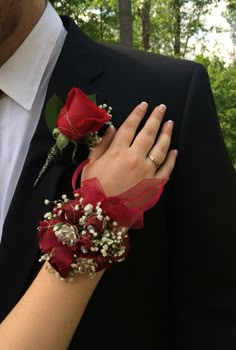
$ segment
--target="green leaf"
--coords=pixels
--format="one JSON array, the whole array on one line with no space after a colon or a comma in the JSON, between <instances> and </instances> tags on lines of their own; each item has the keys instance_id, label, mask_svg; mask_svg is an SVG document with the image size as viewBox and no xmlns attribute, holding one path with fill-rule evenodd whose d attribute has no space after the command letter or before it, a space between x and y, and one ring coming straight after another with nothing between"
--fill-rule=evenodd
<instances>
[{"instance_id":1,"label":"green leaf","mask_svg":"<svg viewBox=\"0 0 236 350\"><path fill-rule=\"evenodd\" d=\"M88 95L88 97L94 104L98 104L96 102L96 94L91 94L93 95Z\"/></svg>"},{"instance_id":2,"label":"green leaf","mask_svg":"<svg viewBox=\"0 0 236 350\"><path fill-rule=\"evenodd\" d=\"M46 123L48 127L52 132L55 127L56 127L56 120L64 104L63 102L58 96L54 95L49 99L45 109L45 117Z\"/></svg>"}]
</instances>

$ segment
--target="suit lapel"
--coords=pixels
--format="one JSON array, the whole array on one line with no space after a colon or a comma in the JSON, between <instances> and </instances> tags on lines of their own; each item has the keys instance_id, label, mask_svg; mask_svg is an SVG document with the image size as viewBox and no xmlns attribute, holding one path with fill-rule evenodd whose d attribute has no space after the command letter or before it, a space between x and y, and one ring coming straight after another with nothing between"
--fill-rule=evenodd
<instances>
[{"instance_id":1,"label":"suit lapel","mask_svg":"<svg viewBox=\"0 0 236 350\"><path fill-rule=\"evenodd\" d=\"M48 88L44 106L37 128L33 136L27 156L4 226L3 236L0 248L0 274L2 282L1 285L1 298L9 302L3 303L0 308L1 319L10 311L27 287L30 282L29 277L33 278L32 271L38 272L35 268L38 264L39 253L36 235L38 222L42 218L46 208L44 204L44 199L55 199L66 191L70 193L71 187L71 176L75 167L72 162L71 157L71 149L67 148L54 164L48 169L43 178L35 189L33 189L33 184L44 162L48 151L53 144L53 140L50 132L45 124L44 117L45 106L48 100L54 93L65 101L67 95L70 89L75 86L79 87L87 93L93 93L93 82L102 75L102 68L95 57L94 44L91 40L82 34L75 24L67 18L62 18L68 33L66 40L50 81ZM88 155L81 145L79 152L79 162ZM58 186L60 182L60 191L58 194Z\"/></svg>"}]
</instances>

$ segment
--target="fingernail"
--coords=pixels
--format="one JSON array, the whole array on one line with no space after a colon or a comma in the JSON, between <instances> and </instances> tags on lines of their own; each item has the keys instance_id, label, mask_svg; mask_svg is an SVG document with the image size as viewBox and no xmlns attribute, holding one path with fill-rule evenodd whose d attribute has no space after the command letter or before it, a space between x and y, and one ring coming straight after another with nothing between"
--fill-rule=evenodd
<instances>
[{"instance_id":1,"label":"fingernail","mask_svg":"<svg viewBox=\"0 0 236 350\"><path fill-rule=\"evenodd\" d=\"M144 101L142 102L141 102L139 106L142 111L146 111L148 106L148 103Z\"/></svg>"},{"instance_id":2,"label":"fingernail","mask_svg":"<svg viewBox=\"0 0 236 350\"><path fill-rule=\"evenodd\" d=\"M161 103L158 107L158 108L160 111L165 112L167 108L166 105L162 104Z\"/></svg>"},{"instance_id":3,"label":"fingernail","mask_svg":"<svg viewBox=\"0 0 236 350\"><path fill-rule=\"evenodd\" d=\"M168 120L166 124L168 129L170 129L170 131L173 127L174 122L172 120Z\"/></svg>"},{"instance_id":4,"label":"fingernail","mask_svg":"<svg viewBox=\"0 0 236 350\"><path fill-rule=\"evenodd\" d=\"M112 132L110 131L115 129L114 125L110 124L112 125L109 125L109 126L106 130L104 134L104 136L108 135L110 133L108 132Z\"/></svg>"},{"instance_id":5,"label":"fingernail","mask_svg":"<svg viewBox=\"0 0 236 350\"><path fill-rule=\"evenodd\" d=\"M173 152L176 157L178 154L178 150L176 149L174 149Z\"/></svg>"}]
</instances>

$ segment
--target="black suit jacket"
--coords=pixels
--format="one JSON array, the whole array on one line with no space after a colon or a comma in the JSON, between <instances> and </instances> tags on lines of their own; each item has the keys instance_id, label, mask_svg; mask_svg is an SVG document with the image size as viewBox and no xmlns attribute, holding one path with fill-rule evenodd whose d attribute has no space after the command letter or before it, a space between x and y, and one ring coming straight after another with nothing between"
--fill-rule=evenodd
<instances>
[{"instance_id":1,"label":"black suit jacket","mask_svg":"<svg viewBox=\"0 0 236 350\"><path fill-rule=\"evenodd\" d=\"M235 173L225 147L217 118L207 73L201 65L188 61L175 59L116 46L96 43L85 36L70 19L64 18L64 24L68 31L68 36L56 66L47 91L46 101L55 93L64 100L69 90L76 85L88 93L97 92L101 101L113 106L113 123L118 128L136 104L144 100L149 103L149 112L158 104L163 103L167 105L166 119L173 119L175 123L172 147L179 149L178 160L174 171L158 204L145 215L145 226L143 230L130 232L131 250L128 259L107 271L93 295L69 349L127 349L131 348L195 350L218 349L236 349L236 231L235 208L236 189ZM50 132L45 124L43 109L41 118L31 142L29 151L5 223L0 252L1 301L0 310L1 320L7 315L28 287L42 265L37 262L40 254L36 236L38 223L45 211L44 198L57 199L64 193L71 194L71 176L75 167L71 160L71 149L67 148L59 159L47 172L38 186L33 190L33 183L53 142ZM79 161L87 157L87 151L81 147L78 153Z\"/></svg>"}]
</instances>

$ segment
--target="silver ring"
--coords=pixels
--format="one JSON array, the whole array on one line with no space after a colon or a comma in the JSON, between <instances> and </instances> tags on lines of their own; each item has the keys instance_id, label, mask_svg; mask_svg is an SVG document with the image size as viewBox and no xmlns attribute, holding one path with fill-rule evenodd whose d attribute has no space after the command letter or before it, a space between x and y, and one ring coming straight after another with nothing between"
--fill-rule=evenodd
<instances>
[{"instance_id":1,"label":"silver ring","mask_svg":"<svg viewBox=\"0 0 236 350\"><path fill-rule=\"evenodd\" d=\"M148 155L148 157L153 163L157 169L161 166L160 164L156 159L156 158L151 155Z\"/></svg>"}]
</instances>

